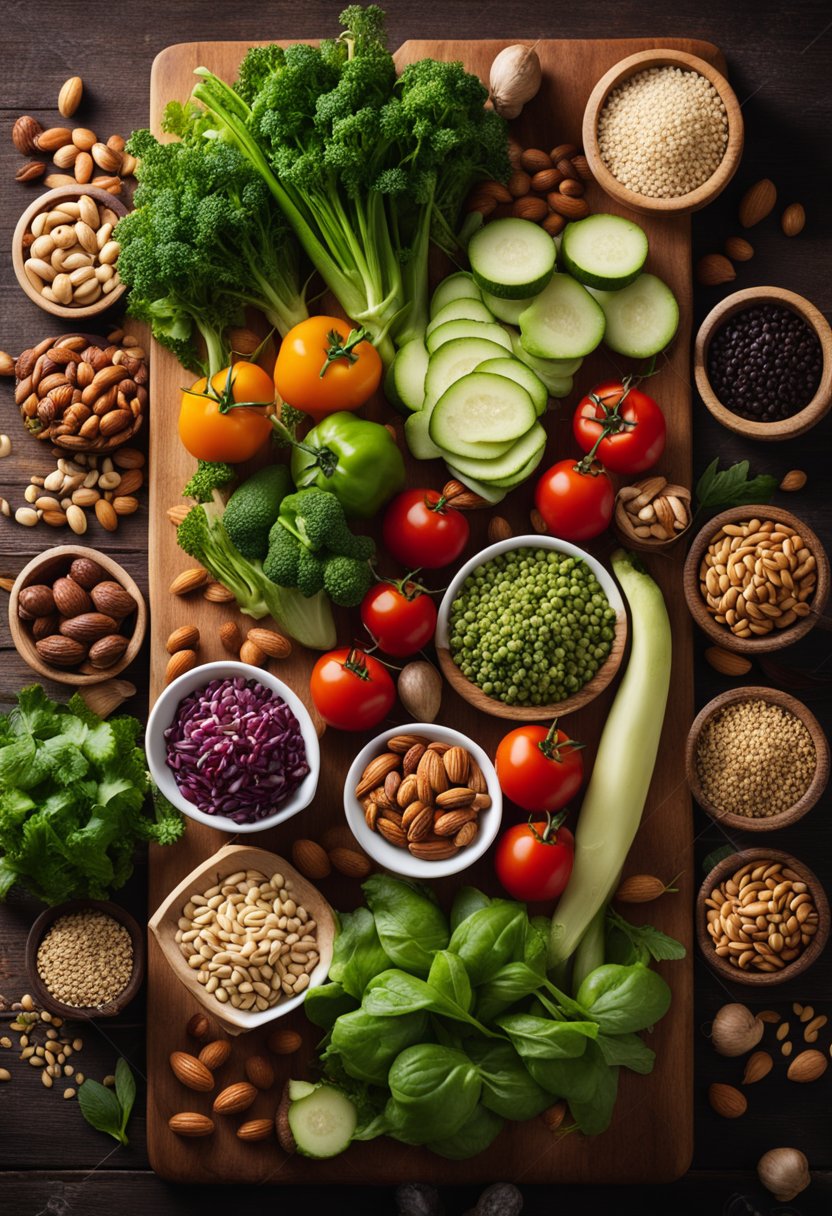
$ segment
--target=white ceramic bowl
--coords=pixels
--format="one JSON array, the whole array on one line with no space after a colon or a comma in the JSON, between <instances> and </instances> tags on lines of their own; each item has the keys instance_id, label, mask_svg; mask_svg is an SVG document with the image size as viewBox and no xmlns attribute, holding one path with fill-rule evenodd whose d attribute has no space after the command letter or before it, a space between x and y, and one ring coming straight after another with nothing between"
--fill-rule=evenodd
<instances>
[{"instance_id":1,"label":"white ceramic bowl","mask_svg":"<svg viewBox=\"0 0 832 1216\"><path fill-rule=\"evenodd\" d=\"M310 715L298 697L284 682L263 669L242 662L220 661L203 665L182 675L165 688L158 698L149 716L145 742L148 765L153 779L164 796L185 815L204 825L235 834L255 833L268 829L290 818L309 805L315 795L320 771L320 755L318 738ZM284 700L297 718L304 743L310 771L288 800L274 814L252 823L238 823L224 815L210 815L201 811L181 793L172 771L166 764L165 730L173 723L179 703L191 693L215 679L228 679L237 677L256 680Z\"/></svg>"},{"instance_id":2,"label":"white ceramic bowl","mask_svg":"<svg viewBox=\"0 0 832 1216\"><path fill-rule=\"evenodd\" d=\"M408 723L387 730L378 735L357 754L347 775L344 792L344 806L349 827L365 852L386 869L402 876L421 879L436 879L464 871L485 853L497 836L502 818L502 794L494 767L485 751L467 736L450 728L433 723ZM433 862L417 858L404 849L392 845L377 832L370 829L365 820L363 807L353 792L369 762L376 756L384 752L389 739L404 733L423 737L430 742L441 742L466 748L479 766L485 778L492 805L479 816L480 830L473 844L462 849L453 857Z\"/></svg>"}]
</instances>

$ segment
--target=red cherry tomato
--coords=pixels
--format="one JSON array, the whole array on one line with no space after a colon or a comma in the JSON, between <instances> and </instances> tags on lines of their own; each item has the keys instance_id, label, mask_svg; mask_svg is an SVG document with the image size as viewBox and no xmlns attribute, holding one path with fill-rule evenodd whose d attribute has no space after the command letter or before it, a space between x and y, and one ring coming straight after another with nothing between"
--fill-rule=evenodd
<instances>
[{"instance_id":1,"label":"red cherry tomato","mask_svg":"<svg viewBox=\"0 0 832 1216\"><path fill-rule=\"evenodd\" d=\"M574 858L574 837L569 830L561 826L564 815L559 815L554 818L547 814L546 820L515 825L502 835L496 847L495 868L500 883L513 898L528 902L551 901L559 897L565 889L571 876Z\"/></svg>"},{"instance_id":2,"label":"red cherry tomato","mask_svg":"<svg viewBox=\"0 0 832 1216\"><path fill-rule=\"evenodd\" d=\"M559 811L573 798L580 788L583 778L583 762L579 744L558 728L556 719L550 728L534 725L523 726L508 733L499 744L496 754L495 766L500 785L506 797L525 810L538 813Z\"/></svg>"},{"instance_id":3,"label":"red cherry tomato","mask_svg":"<svg viewBox=\"0 0 832 1216\"><path fill-rule=\"evenodd\" d=\"M362 732L375 726L389 713L395 701L395 689L391 676L381 662L357 648L342 648L323 655L314 666L310 679L310 692L316 709L327 724L337 729Z\"/></svg>"},{"instance_id":4,"label":"red cherry tomato","mask_svg":"<svg viewBox=\"0 0 832 1216\"><path fill-rule=\"evenodd\" d=\"M582 462L568 459L557 462L540 477L535 490L535 503L551 534L567 541L578 542L588 541L600 535L609 526L613 513L615 493L611 480L605 471L594 462L585 468Z\"/></svg>"},{"instance_id":5,"label":"red cherry tomato","mask_svg":"<svg viewBox=\"0 0 832 1216\"><path fill-rule=\"evenodd\" d=\"M383 541L388 552L401 564L411 569L444 567L457 559L468 541L470 529L464 514L448 505L440 493L433 490L414 489L405 491L394 498L387 508L383 525Z\"/></svg>"},{"instance_id":6,"label":"red cherry tomato","mask_svg":"<svg viewBox=\"0 0 832 1216\"><path fill-rule=\"evenodd\" d=\"M575 439L584 452L591 452L611 472L629 476L644 472L654 466L663 454L666 438L666 425L663 413L655 401L627 380L602 383L580 402L573 417L573 431Z\"/></svg>"},{"instance_id":7,"label":"red cherry tomato","mask_svg":"<svg viewBox=\"0 0 832 1216\"><path fill-rule=\"evenodd\" d=\"M394 657L406 657L419 651L432 640L436 628L437 610L430 596L414 583L403 580L399 583L381 582L370 588L361 604L362 623L383 652Z\"/></svg>"}]
</instances>

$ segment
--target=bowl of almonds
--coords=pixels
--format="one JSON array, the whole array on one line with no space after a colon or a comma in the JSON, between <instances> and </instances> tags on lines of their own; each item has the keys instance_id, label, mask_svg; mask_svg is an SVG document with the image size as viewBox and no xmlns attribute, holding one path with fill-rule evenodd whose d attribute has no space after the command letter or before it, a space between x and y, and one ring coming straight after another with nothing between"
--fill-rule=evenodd
<instances>
[{"instance_id":1,"label":"bowl of almonds","mask_svg":"<svg viewBox=\"0 0 832 1216\"><path fill-rule=\"evenodd\" d=\"M111 238L116 224L127 212L126 206L106 190L87 185L57 187L39 196L22 214L14 232L12 250L13 267L20 286L35 304L55 316L74 319L96 315L111 307L124 293L126 286L120 279L117 267L119 244Z\"/></svg>"},{"instance_id":2,"label":"bowl of almonds","mask_svg":"<svg viewBox=\"0 0 832 1216\"><path fill-rule=\"evenodd\" d=\"M87 547L68 545L48 549L29 562L18 575L10 592L9 621L14 646L27 665L41 676L67 685L84 686L99 683L120 674L137 656L143 642L147 623L147 607L138 586L126 571L108 555Z\"/></svg>"},{"instance_id":3,"label":"bowl of almonds","mask_svg":"<svg viewBox=\"0 0 832 1216\"><path fill-rule=\"evenodd\" d=\"M494 767L483 749L458 731L432 723L417 723L384 731L359 752L351 766L345 783L344 802L348 824L362 848L378 863L394 873L413 878L437 878L461 872L483 855L497 837L502 815L502 796Z\"/></svg>"}]
</instances>

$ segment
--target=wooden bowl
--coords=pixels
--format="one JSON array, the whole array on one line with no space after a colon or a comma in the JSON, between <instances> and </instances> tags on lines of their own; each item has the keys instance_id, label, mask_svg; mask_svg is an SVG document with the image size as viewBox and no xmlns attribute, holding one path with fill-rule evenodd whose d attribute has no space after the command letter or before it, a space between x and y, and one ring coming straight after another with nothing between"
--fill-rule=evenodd
<instances>
[{"instance_id":1,"label":"wooden bowl","mask_svg":"<svg viewBox=\"0 0 832 1216\"><path fill-rule=\"evenodd\" d=\"M98 204L108 207L120 217L127 215L128 207L113 195L97 187L79 184L58 187L38 196L23 212L15 228L12 244L12 258L14 271L19 284L28 297L43 310L57 317L75 320L100 314L110 308L125 293L127 285L121 282L110 294L100 296L94 303L86 306L65 306L43 298L30 281L24 270L25 263L23 239L36 215L54 209L60 202L75 201L82 195L88 195Z\"/></svg>"},{"instance_id":2,"label":"wooden bowl","mask_svg":"<svg viewBox=\"0 0 832 1216\"><path fill-rule=\"evenodd\" d=\"M130 1004L140 989L145 973L145 933L131 914L115 903L88 899L77 899L48 908L33 922L28 935L25 950L26 966L35 1000L38 1005L66 1019L96 1019L116 1016ZM133 970L127 985L114 999L102 1006L77 1007L64 1004L51 994L39 974L37 966L37 955L40 944L52 924L62 916L84 910L96 910L105 913L124 926L130 934L133 952Z\"/></svg>"},{"instance_id":3,"label":"wooden bowl","mask_svg":"<svg viewBox=\"0 0 832 1216\"><path fill-rule=\"evenodd\" d=\"M12 587L9 604L9 622L12 638L17 651L30 668L42 676L56 682L77 687L98 684L118 675L128 667L138 655L144 639L148 617L145 601L136 583L122 566L105 553L84 546L64 545L46 550L31 560L19 573ZM19 595L22 589L33 584L50 583L67 572L73 560L83 557L94 560L133 597L137 605L133 630L128 647L118 661L106 669L84 672L51 666L45 663L36 649L28 624L18 616Z\"/></svg>"},{"instance_id":4,"label":"wooden bowl","mask_svg":"<svg viewBox=\"0 0 832 1216\"><path fill-rule=\"evenodd\" d=\"M217 1001L198 981L175 939L179 918L191 892L204 890L221 882L223 877L240 870L255 869L269 876L278 872L291 879L294 893L316 920L320 961L310 976L309 990L324 983L331 963L336 926L333 910L318 890L287 861L275 854L259 848L232 844L226 845L192 871L170 893L149 921L149 929L156 939L171 969L193 998L209 1012L212 1017L234 1036L274 1021L302 1004L306 992L281 1001L264 1012L242 1011Z\"/></svg>"},{"instance_id":5,"label":"wooden bowl","mask_svg":"<svg viewBox=\"0 0 832 1216\"><path fill-rule=\"evenodd\" d=\"M828 940L830 928L830 908L823 886L813 872L800 861L787 853L776 849L754 848L735 853L719 862L706 877L699 891L696 902L696 931L699 947L708 965L724 979L730 982L759 987L769 987L790 981L807 970L823 952ZM817 932L801 955L779 972L752 972L733 966L717 954L707 928L707 907L705 901L720 882L750 862L767 861L780 862L794 871L807 886L819 915Z\"/></svg>"},{"instance_id":6,"label":"wooden bowl","mask_svg":"<svg viewBox=\"0 0 832 1216\"><path fill-rule=\"evenodd\" d=\"M725 828L754 832L772 831L792 825L804 816L818 801L829 780L830 762L829 745L825 734L816 718L804 704L785 692L765 687L749 686L730 690L716 697L705 706L693 722L686 743L685 761L687 778L693 797L701 808L713 819ZM762 700L769 704L780 706L801 720L811 735L816 754L816 766L810 784L800 799L790 807L774 815L755 817L723 811L709 800L704 793L697 773L696 750L701 733L707 723L726 707L747 700Z\"/></svg>"},{"instance_id":7,"label":"wooden bowl","mask_svg":"<svg viewBox=\"0 0 832 1216\"><path fill-rule=\"evenodd\" d=\"M829 559L819 538L805 523L787 510L769 505L749 505L729 509L717 515L702 528L694 539L686 560L683 575L683 588L688 608L695 622L712 641L727 650L750 655L779 650L792 644L807 634L822 616L829 595L830 581ZM738 638L729 628L718 623L708 611L699 586L699 567L711 539L723 525L744 522L754 518L767 519L788 525L800 532L817 562L817 583L809 614L783 629L753 638Z\"/></svg>"},{"instance_id":8,"label":"wooden bowl","mask_svg":"<svg viewBox=\"0 0 832 1216\"><path fill-rule=\"evenodd\" d=\"M694 351L694 373L697 390L707 409L727 429L751 439L766 441L777 441L794 438L808 431L822 419L832 404L832 329L820 311L809 301L796 293L777 287L766 286L746 289L732 294L717 304L705 318L696 336ZM708 355L710 344L716 332L730 317L757 304L776 304L787 308L801 317L816 334L821 346L822 360L821 378L813 398L798 412L786 419L769 422L758 422L745 419L722 404L714 392L708 376Z\"/></svg>"},{"instance_id":9,"label":"wooden bowl","mask_svg":"<svg viewBox=\"0 0 832 1216\"><path fill-rule=\"evenodd\" d=\"M584 112L583 125L583 147L590 168L597 182L609 196L633 212L648 215L684 215L705 207L722 192L735 174L741 158L744 140L744 126L741 109L735 93L723 75L714 67L701 58L677 50L657 48L630 55L615 65L600 79L591 93ZM615 88L642 71L666 66L697 72L714 86L724 104L728 120L728 140L722 160L713 174L696 189L676 198L655 198L631 191L613 176L600 155L598 139L598 122L609 95Z\"/></svg>"},{"instance_id":10,"label":"wooden bowl","mask_svg":"<svg viewBox=\"0 0 832 1216\"><path fill-rule=\"evenodd\" d=\"M459 695L479 711L502 718L518 721L545 721L577 711L598 696L614 678L622 661L627 637L626 609L616 583L609 572L590 554L577 546L550 536L533 534L511 538L488 546L463 565L449 585L439 607L435 641L438 660L444 676ZM508 705L486 694L462 674L451 655L449 647L449 623L450 609L464 582L474 569L502 553L517 548L547 548L582 559L594 574L616 615L614 637L609 655L594 677L577 692L560 702L543 705Z\"/></svg>"}]
</instances>

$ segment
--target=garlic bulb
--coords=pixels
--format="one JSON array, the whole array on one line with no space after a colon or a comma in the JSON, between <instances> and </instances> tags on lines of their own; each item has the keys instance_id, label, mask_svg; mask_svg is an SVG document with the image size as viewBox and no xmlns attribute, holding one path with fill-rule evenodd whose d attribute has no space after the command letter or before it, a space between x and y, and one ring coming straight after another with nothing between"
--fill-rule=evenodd
<instances>
[{"instance_id":1,"label":"garlic bulb","mask_svg":"<svg viewBox=\"0 0 832 1216\"><path fill-rule=\"evenodd\" d=\"M772 1193L779 1202L788 1203L806 1188L811 1182L807 1157L800 1151L789 1147L781 1147L769 1151L761 1157L757 1165L758 1176L763 1186Z\"/></svg>"},{"instance_id":2,"label":"garlic bulb","mask_svg":"<svg viewBox=\"0 0 832 1216\"><path fill-rule=\"evenodd\" d=\"M494 109L503 117L508 120L518 117L525 103L531 100L539 90L542 78L541 65L537 54L533 48L521 44L517 44L503 49L492 62L490 77L490 90Z\"/></svg>"},{"instance_id":3,"label":"garlic bulb","mask_svg":"<svg viewBox=\"0 0 832 1216\"><path fill-rule=\"evenodd\" d=\"M713 1045L720 1055L731 1057L742 1055L752 1050L761 1039L763 1032L763 1023L756 1018L746 1006L733 1002L722 1007L714 1019L711 1032Z\"/></svg>"}]
</instances>

